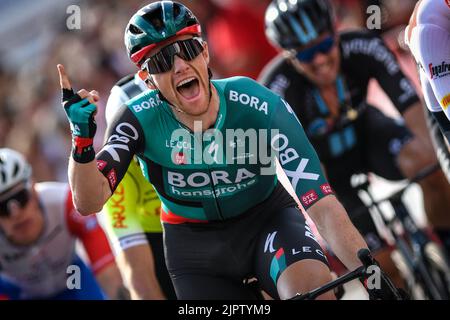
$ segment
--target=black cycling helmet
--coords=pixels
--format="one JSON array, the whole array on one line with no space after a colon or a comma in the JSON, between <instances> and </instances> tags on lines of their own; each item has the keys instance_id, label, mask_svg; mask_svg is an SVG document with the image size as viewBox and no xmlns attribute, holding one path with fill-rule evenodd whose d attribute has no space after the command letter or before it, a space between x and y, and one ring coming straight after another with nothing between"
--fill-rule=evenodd
<instances>
[{"instance_id":1,"label":"black cycling helmet","mask_svg":"<svg viewBox=\"0 0 450 320\"><path fill-rule=\"evenodd\" d=\"M317 38L322 33L328 31L333 33L332 13L331 6L327 0L273 0L266 10L265 17L266 35L273 44L284 49L294 49L304 45Z\"/></svg>"},{"instance_id":2,"label":"black cycling helmet","mask_svg":"<svg viewBox=\"0 0 450 320\"><path fill-rule=\"evenodd\" d=\"M156 44L164 41L174 36L189 34L201 36L201 28L198 20L190 10L185 6L179 3L170 1L159 1L150 4L142 8L132 16L126 28L124 38L128 56L139 68L145 55L156 46Z\"/></svg>"}]
</instances>

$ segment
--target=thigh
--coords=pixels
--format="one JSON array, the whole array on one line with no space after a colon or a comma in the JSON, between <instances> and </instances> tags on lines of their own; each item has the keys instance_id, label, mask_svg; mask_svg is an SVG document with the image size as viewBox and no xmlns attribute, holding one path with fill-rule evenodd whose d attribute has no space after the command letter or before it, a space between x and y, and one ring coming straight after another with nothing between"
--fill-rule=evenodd
<instances>
[{"instance_id":1,"label":"thigh","mask_svg":"<svg viewBox=\"0 0 450 320\"><path fill-rule=\"evenodd\" d=\"M157 232L158 233L146 233L147 240L152 250L155 266L155 271L157 278L162 290L166 297L170 300L176 300L176 295L166 265L164 252L163 239L163 235L161 231L161 233Z\"/></svg>"},{"instance_id":2,"label":"thigh","mask_svg":"<svg viewBox=\"0 0 450 320\"><path fill-rule=\"evenodd\" d=\"M167 267L178 299L250 299L251 290L243 285L244 274L240 274L240 270L245 262L239 260L231 248L227 236L229 232L228 228L218 228L214 226L188 225L178 225L164 224L164 242Z\"/></svg>"},{"instance_id":3,"label":"thigh","mask_svg":"<svg viewBox=\"0 0 450 320\"><path fill-rule=\"evenodd\" d=\"M404 147L412 140L414 136L405 125L401 118L396 119L388 117L379 110L373 107L368 106L365 112L365 125L364 127L366 140L364 146L366 151L365 156L368 170L380 176L390 180L400 180L405 178L400 169L398 162L398 156Z\"/></svg>"},{"instance_id":4,"label":"thigh","mask_svg":"<svg viewBox=\"0 0 450 320\"><path fill-rule=\"evenodd\" d=\"M252 290L241 281L234 279L224 278L216 276L201 274L183 274L179 275L176 275L172 278L178 300L256 300L256 296Z\"/></svg>"},{"instance_id":5,"label":"thigh","mask_svg":"<svg viewBox=\"0 0 450 320\"><path fill-rule=\"evenodd\" d=\"M328 263L323 250L320 246L313 234L311 229L306 222L302 213L297 207L290 207L280 209L273 213L273 217L262 230L258 240L255 259L255 272L263 290L274 298L279 298L277 287L277 283L282 273L291 265L302 260L309 259L318 261L328 266Z\"/></svg>"}]
</instances>

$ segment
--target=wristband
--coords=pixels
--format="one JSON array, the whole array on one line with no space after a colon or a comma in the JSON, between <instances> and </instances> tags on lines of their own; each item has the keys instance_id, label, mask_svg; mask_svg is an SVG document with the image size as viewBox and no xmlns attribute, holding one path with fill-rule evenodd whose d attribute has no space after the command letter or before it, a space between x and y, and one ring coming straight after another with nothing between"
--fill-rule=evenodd
<instances>
[{"instance_id":1,"label":"wristband","mask_svg":"<svg viewBox=\"0 0 450 320\"><path fill-rule=\"evenodd\" d=\"M74 89L70 89L64 88L62 90L62 103L66 102L67 101L75 95L74 91L72 90Z\"/></svg>"},{"instance_id":2,"label":"wristband","mask_svg":"<svg viewBox=\"0 0 450 320\"><path fill-rule=\"evenodd\" d=\"M76 162L81 163L87 163L93 161L95 158L95 151L93 147L93 138L84 138L76 136L73 137L72 150L72 157Z\"/></svg>"}]
</instances>

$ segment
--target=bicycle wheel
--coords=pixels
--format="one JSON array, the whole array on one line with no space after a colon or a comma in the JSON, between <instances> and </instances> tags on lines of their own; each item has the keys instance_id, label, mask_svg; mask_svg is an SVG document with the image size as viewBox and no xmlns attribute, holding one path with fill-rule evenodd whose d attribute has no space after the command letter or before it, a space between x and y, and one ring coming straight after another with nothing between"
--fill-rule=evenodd
<instances>
[{"instance_id":1,"label":"bicycle wheel","mask_svg":"<svg viewBox=\"0 0 450 320\"><path fill-rule=\"evenodd\" d=\"M436 285L435 278L431 273L425 261L424 255L412 249L408 243L403 239L401 238L397 240L397 250L393 251L392 258L401 275L404 280L407 287L407 292L413 300L446 300L439 288L443 286Z\"/></svg>"},{"instance_id":2,"label":"bicycle wheel","mask_svg":"<svg viewBox=\"0 0 450 320\"><path fill-rule=\"evenodd\" d=\"M424 257L426 261L429 272L436 286L440 293L441 298L444 300L450 300L450 268L447 262L447 259L443 251L436 243L430 242L425 246L424 251Z\"/></svg>"},{"instance_id":3,"label":"bicycle wheel","mask_svg":"<svg viewBox=\"0 0 450 320\"><path fill-rule=\"evenodd\" d=\"M404 239L399 239L396 245L397 249L393 250L391 254L392 260L399 271L401 276L404 281L405 285L405 289L412 300L423 300L428 299L428 295L424 287L421 279L416 270L413 253L409 246Z\"/></svg>"}]
</instances>

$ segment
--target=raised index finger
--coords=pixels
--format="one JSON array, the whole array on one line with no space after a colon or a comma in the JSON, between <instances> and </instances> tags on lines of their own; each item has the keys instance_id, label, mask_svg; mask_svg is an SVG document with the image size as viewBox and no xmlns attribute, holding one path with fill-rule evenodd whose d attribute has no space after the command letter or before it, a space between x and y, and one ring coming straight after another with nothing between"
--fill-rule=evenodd
<instances>
[{"instance_id":1,"label":"raised index finger","mask_svg":"<svg viewBox=\"0 0 450 320\"><path fill-rule=\"evenodd\" d=\"M59 77L61 89L72 89L69 79L65 71L65 69L63 65L62 64L58 64L57 67L59 73Z\"/></svg>"}]
</instances>

